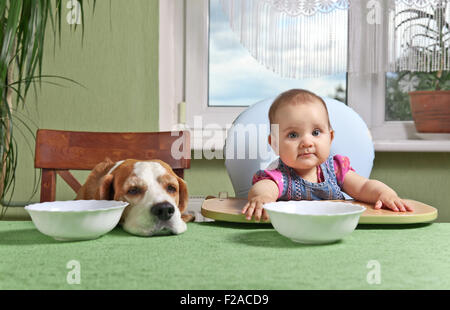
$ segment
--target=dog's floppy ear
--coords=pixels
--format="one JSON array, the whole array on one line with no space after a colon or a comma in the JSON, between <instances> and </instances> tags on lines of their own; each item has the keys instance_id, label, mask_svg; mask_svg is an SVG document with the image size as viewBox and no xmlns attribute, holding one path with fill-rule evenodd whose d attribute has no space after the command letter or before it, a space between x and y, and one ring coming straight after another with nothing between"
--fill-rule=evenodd
<instances>
[{"instance_id":1,"label":"dog's floppy ear","mask_svg":"<svg viewBox=\"0 0 450 310\"><path fill-rule=\"evenodd\" d=\"M104 176L101 180L101 181L98 192L98 199L101 200L114 200L114 188L113 184L114 176L111 174L109 174Z\"/></svg>"},{"instance_id":2,"label":"dog's floppy ear","mask_svg":"<svg viewBox=\"0 0 450 310\"><path fill-rule=\"evenodd\" d=\"M180 211L180 213L183 213L187 208L188 200L189 196L188 195L188 191L186 183L183 179L178 176L176 176L178 181L179 187L179 203L178 207Z\"/></svg>"},{"instance_id":3,"label":"dog's floppy ear","mask_svg":"<svg viewBox=\"0 0 450 310\"><path fill-rule=\"evenodd\" d=\"M100 197L100 190L103 186L103 196L105 196L107 188L106 187L107 184L112 185L112 178L105 178L110 169L116 164L106 157L104 161L96 165L88 176L86 181L80 189L77 194L76 199L82 199L86 200L91 199L104 199ZM106 198L107 201L111 199Z\"/></svg>"}]
</instances>

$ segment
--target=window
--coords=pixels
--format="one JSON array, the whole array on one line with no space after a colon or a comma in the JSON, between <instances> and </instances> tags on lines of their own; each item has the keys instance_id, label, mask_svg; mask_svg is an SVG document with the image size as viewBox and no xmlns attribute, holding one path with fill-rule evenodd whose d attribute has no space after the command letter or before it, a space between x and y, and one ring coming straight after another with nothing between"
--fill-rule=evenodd
<instances>
[{"instance_id":1,"label":"window","mask_svg":"<svg viewBox=\"0 0 450 310\"><path fill-rule=\"evenodd\" d=\"M410 108L408 92L415 90L415 82L411 83L411 81L405 77L406 78L402 78L405 75L396 73L390 72L386 74L386 78L385 95L386 93L385 104L386 107L385 112L385 121L412 121L411 109ZM406 76L410 72L404 72Z\"/></svg>"},{"instance_id":2,"label":"window","mask_svg":"<svg viewBox=\"0 0 450 310\"><path fill-rule=\"evenodd\" d=\"M302 79L295 79L283 78L260 64L239 41L237 35L232 31L228 17L224 14L220 0L210 0L209 11L209 61L208 106L212 107L225 106L248 106L259 101L276 96L286 90L294 88L303 88L314 92L319 95L334 98L346 102L346 73L318 78ZM339 38L347 41L347 27L342 27L339 31ZM347 23L347 10L341 10L339 16L345 26ZM342 61L345 65L347 58L343 57ZM326 48L332 48L331 44ZM307 17L312 19L315 17Z\"/></svg>"},{"instance_id":3,"label":"window","mask_svg":"<svg viewBox=\"0 0 450 310\"><path fill-rule=\"evenodd\" d=\"M433 90L437 88L445 90L450 89L450 71L438 72L439 68L446 67L445 62L450 46L450 29L448 25L450 18L450 3L442 2L442 8L438 8L437 2L432 8L431 3L424 2L419 6L414 8L402 2L397 2L395 10L395 27L398 39L396 43L396 58L402 60L400 66L411 66L415 69L427 69L431 72L416 72L423 70L406 71L402 70L397 73L387 73L386 78L386 121L398 120L403 121L412 119L408 93L414 91Z\"/></svg>"},{"instance_id":4,"label":"window","mask_svg":"<svg viewBox=\"0 0 450 310\"><path fill-rule=\"evenodd\" d=\"M348 103L365 121L370 129L376 151L418 151L429 152L450 150L450 141L443 136L439 138L434 135L426 137L416 132L414 123L410 116L409 100L407 93L411 81L400 80L399 76L405 72L397 73L381 73L366 75L348 74ZM387 19L388 15L383 10L378 28L374 36L373 42L365 42L378 51L387 51L389 32ZM374 55L369 51L365 54L360 52L367 49L363 44L349 50L349 58L361 55ZM362 33L372 26L364 22L364 18L359 17ZM356 13L365 14L371 9L365 8ZM351 10L356 9L351 6Z\"/></svg>"},{"instance_id":5,"label":"window","mask_svg":"<svg viewBox=\"0 0 450 310\"><path fill-rule=\"evenodd\" d=\"M345 73L335 76L304 80L283 79L258 64L241 45L237 40L232 32L226 19L221 10L219 1L215 0L186 0L186 84L185 89L186 111L186 122L189 128L197 128L201 126L224 131L214 136L218 140L226 138L226 131L231 125L234 119L248 106L261 100L274 97L283 91L293 88L306 88L316 92L320 95L338 98L345 102L347 85ZM223 55L227 50L234 57L226 57L228 62L223 62ZM217 141L214 145L220 149L224 141ZM346 26L346 18L344 14L343 19ZM241 66L232 65L238 62Z\"/></svg>"},{"instance_id":6,"label":"window","mask_svg":"<svg viewBox=\"0 0 450 310\"><path fill-rule=\"evenodd\" d=\"M247 106L267 97L274 96L283 90L284 82L282 87L269 90L259 78L248 77L247 80L259 83L260 93L250 95L246 92L239 98L232 97L227 90L240 73L226 73L222 70L225 65L220 63L214 44L222 46L223 42L216 39L215 24L223 19L215 10L217 0L211 0L212 11L209 15L209 0L166 0L160 2L160 15L163 8L172 6L175 13L160 18L160 31L166 31L159 35L168 39L160 41L160 45L167 45L160 47L160 128L169 128L167 124L173 125L173 113L177 114L176 104L180 101L186 101L186 124L190 129L200 126L204 128L210 124L215 124L210 128L223 133L217 136L215 146L221 148L227 127ZM414 124L408 114L408 106L401 102L405 97L398 99L399 93L389 99L390 88L394 82L402 90L402 85L398 80L398 74L385 73L365 75L350 73L332 78L328 77L321 80L335 83L332 87L323 91L319 91L310 84L300 81L298 86L294 80L286 89L292 86L308 88L325 96L344 96L346 103L362 117L371 131L376 150L385 151L450 151L450 141L433 142L429 141L421 142L416 140ZM381 20L382 31L377 32L374 42L371 46L380 47L386 46L388 29ZM366 15L370 10L363 1L362 8L353 13L361 22L359 29L366 27ZM348 49L348 60L367 49L365 41L358 46ZM194 117L201 115L201 122L194 125ZM162 97L170 95L174 98L165 101ZM230 44L235 47L240 45L235 42ZM219 84L228 84L226 89ZM162 72L167 76L161 80ZM207 27L211 21L212 29ZM166 115L172 113L171 119ZM195 142L190 145L196 148ZM173 33L166 32L173 29ZM246 88L251 88L247 83Z\"/></svg>"}]
</instances>

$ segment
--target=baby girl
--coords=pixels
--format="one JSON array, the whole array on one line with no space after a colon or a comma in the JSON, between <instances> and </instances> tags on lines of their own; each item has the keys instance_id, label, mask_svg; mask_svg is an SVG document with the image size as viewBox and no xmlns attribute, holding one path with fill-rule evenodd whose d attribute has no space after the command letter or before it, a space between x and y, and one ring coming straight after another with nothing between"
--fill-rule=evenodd
<instances>
[{"instance_id":1,"label":"baby girl","mask_svg":"<svg viewBox=\"0 0 450 310\"><path fill-rule=\"evenodd\" d=\"M348 157L339 155L330 156L330 148L335 134L331 127L325 102L320 97L309 91L298 89L292 89L279 95L272 104L269 111L269 119L271 126L271 133L268 137L268 142L279 157L278 165L275 169L259 170L253 177L253 185L248 194L248 201L242 211L249 221L254 215L256 221L262 220L266 221L270 218L262 206L266 203L281 200L344 200L343 191L358 201L375 204L375 209L386 207L396 212L413 211L412 207L399 197L395 191L380 181L368 179L357 174L351 166ZM278 126L278 131L272 128Z\"/></svg>"}]
</instances>

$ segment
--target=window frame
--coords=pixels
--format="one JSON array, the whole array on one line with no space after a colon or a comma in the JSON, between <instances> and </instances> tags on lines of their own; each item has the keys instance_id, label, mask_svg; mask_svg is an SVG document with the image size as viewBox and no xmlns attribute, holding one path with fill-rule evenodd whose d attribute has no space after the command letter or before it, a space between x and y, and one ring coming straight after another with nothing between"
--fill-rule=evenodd
<instances>
[{"instance_id":1,"label":"window frame","mask_svg":"<svg viewBox=\"0 0 450 310\"><path fill-rule=\"evenodd\" d=\"M185 70L184 47L185 37L184 30L185 10L184 1L172 0L159 0L159 67L158 71L159 87L159 131L170 131L180 127L177 125L184 121L180 118L179 108L179 104L184 102L185 76Z\"/></svg>"},{"instance_id":2,"label":"window frame","mask_svg":"<svg viewBox=\"0 0 450 310\"><path fill-rule=\"evenodd\" d=\"M374 141L391 140L405 140L414 139L415 127L413 121L385 121L386 73L382 72L367 74L361 74L350 72L348 74L347 103L352 108L363 118L371 132ZM385 19L386 17L383 13L379 20L380 24L376 25L377 29L374 46L385 50L389 40L388 29L388 23ZM361 44L348 49L348 56L350 60L355 55L365 55L369 54L364 50L364 46ZM370 25L366 22L366 18L361 17L357 19L365 23L358 26L360 28L371 27L375 27L375 25ZM353 14L362 14L363 12L358 8L350 6L350 10L354 9ZM372 54L380 57L385 56L378 52ZM367 8L367 14L370 9Z\"/></svg>"},{"instance_id":3,"label":"window frame","mask_svg":"<svg viewBox=\"0 0 450 310\"><path fill-rule=\"evenodd\" d=\"M160 40L160 102L165 104L160 104L160 130L164 128L174 128L173 120L177 118L177 123L183 123L191 130L195 129L191 139L193 149L202 149L206 142L215 149L222 150L227 130L238 115L247 108L243 107L208 107L208 86L209 28L209 0L188 0L184 1L170 0L161 0L160 5L160 36L166 38L167 33L161 33L165 29L173 29L173 40ZM376 151L414 151L427 152L450 151L450 140L421 140L417 137L413 121L385 121L385 73L380 73L361 76L349 72L347 76L347 104L358 113L366 123L371 133ZM386 23L382 22L382 31L378 32L376 46L385 46L388 37ZM183 100L186 104L185 119L181 118L176 105ZM161 16L161 9L168 6L172 7L172 14ZM348 58L352 57L352 53L361 53L362 45L355 49L349 49ZM168 93L172 93L169 101L163 100ZM165 71L166 77L162 79L161 71ZM204 131L199 134L195 134L199 129ZM180 12L184 11L184 15L180 19ZM195 116L201 116L196 121Z\"/></svg>"},{"instance_id":4,"label":"window frame","mask_svg":"<svg viewBox=\"0 0 450 310\"><path fill-rule=\"evenodd\" d=\"M186 0L186 59L190 59L186 63L186 89L185 93L186 107L186 124L191 128L197 128L195 120L196 115L201 117L203 128L208 125L217 129L222 128L224 131L231 126L232 122L241 113L248 107L212 107L208 106L208 85L209 81L208 77L209 59L209 0Z\"/></svg>"}]
</instances>

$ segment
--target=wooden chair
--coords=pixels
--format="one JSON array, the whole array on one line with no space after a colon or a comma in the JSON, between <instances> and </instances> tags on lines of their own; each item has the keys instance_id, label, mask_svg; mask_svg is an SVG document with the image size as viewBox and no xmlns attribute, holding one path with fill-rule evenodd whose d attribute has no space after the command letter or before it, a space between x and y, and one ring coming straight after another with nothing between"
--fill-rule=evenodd
<instances>
[{"instance_id":1,"label":"wooden chair","mask_svg":"<svg viewBox=\"0 0 450 310\"><path fill-rule=\"evenodd\" d=\"M160 132L125 133L85 132L50 130L41 129L37 131L35 155L35 168L42 168L41 193L40 202L55 201L56 183L56 174L60 175L77 194L81 185L68 170L92 170L96 164L108 157L113 161L117 161L129 158L144 160L159 159L164 161L171 166L175 173L182 178L184 177L184 169L190 168L190 136L188 131ZM172 144L177 141L174 145L179 147L180 159L175 159L171 152Z\"/></svg>"}]
</instances>

